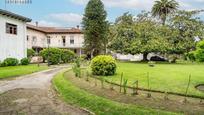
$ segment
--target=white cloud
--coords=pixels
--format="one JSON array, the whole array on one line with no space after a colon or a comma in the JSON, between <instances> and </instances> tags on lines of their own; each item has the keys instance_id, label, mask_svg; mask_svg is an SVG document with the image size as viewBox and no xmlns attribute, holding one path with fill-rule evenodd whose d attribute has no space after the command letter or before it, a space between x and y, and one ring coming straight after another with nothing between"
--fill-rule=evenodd
<instances>
[{"instance_id":1,"label":"white cloud","mask_svg":"<svg viewBox=\"0 0 204 115\"><path fill-rule=\"evenodd\" d=\"M50 14L48 17L49 19L61 22L66 23L71 23L78 24L76 23L80 24L82 20L83 16L75 13L53 13L55 14Z\"/></svg>"},{"instance_id":2,"label":"white cloud","mask_svg":"<svg viewBox=\"0 0 204 115\"><path fill-rule=\"evenodd\" d=\"M45 20L39 20L41 21L37 21L39 26L53 27L60 27L62 25L58 23ZM36 25L36 22L32 21L34 22L32 22L29 24Z\"/></svg>"}]
</instances>

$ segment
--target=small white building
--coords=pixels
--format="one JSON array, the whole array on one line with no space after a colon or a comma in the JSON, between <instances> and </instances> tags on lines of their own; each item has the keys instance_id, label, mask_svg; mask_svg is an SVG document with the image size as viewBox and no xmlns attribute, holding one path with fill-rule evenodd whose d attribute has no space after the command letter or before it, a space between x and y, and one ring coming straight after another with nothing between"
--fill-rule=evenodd
<instances>
[{"instance_id":1,"label":"small white building","mask_svg":"<svg viewBox=\"0 0 204 115\"><path fill-rule=\"evenodd\" d=\"M28 44L27 44L29 49L33 49L38 52L43 49L45 48L51 47L57 48L68 49L73 50L76 54L80 55L83 54L83 48L84 36L82 32L79 28L68 28L50 27L46 27L38 26L38 24L34 25L27 25L27 40Z\"/></svg>"},{"instance_id":2,"label":"small white building","mask_svg":"<svg viewBox=\"0 0 204 115\"><path fill-rule=\"evenodd\" d=\"M7 58L11 58L10 57L19 59L19 60L25 57L27 57L27 48L26 31L26 22L31 22L31 19L27 18L17 14L4 10L0 9L0 61L2 61Z\"/></svg>"}]
</instances>

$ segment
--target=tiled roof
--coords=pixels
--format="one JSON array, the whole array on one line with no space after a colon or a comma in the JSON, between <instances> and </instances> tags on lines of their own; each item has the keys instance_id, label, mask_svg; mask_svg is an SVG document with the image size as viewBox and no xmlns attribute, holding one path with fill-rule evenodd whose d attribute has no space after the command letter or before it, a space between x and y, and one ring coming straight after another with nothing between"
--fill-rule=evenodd
<instances>
[{"instance_id":1,"label":"tiled roof","mask_svg":"<svg viewBox=\"0 0 204 115\"><path fill-rule=\"evenodd\" d=\"M16 19L21 20L25 22L31 22L32 20L26 17L13 13L9 11L0 9L0 14L6 16Z\"/></svg>"},{"instance_id":2,"label":"tiled roof","mask_svg":"<svg viewBox=\"0 0 204 115\"><path fill-rule=\"evenodd\" d=\"M36 26L28 24L27 23L27 28L30 29L36 30L41 32L49 34L60 33L67 34L65 33L77 34L81 34L82 32L80 29L76 28L64 28L50 27L46 27Z\"/></svg>"}]
</instances>

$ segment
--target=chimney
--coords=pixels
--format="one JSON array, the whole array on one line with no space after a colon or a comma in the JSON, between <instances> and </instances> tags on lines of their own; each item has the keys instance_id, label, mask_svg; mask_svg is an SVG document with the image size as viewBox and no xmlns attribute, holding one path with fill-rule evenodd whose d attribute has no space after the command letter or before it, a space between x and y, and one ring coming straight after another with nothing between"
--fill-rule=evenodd
<instances>
[{"instance_id":1,"label":"chimney","mask_svg":"<svg viewBox=\"0 0 204 115\"><path fill-rule=\"evenodd\" d=\"M38 22L36 20L36 27L38 27Z\"/></svg>"},{"instance_id":2,"label":"chimney","mask_svg":"<svg viewBox=\"0 0 204 115\"><path fill-rule=\"evenodd\" d=\"M81 28L79 27L81 26L77 25L77 29Z\"/></svg>"}]
</instances>

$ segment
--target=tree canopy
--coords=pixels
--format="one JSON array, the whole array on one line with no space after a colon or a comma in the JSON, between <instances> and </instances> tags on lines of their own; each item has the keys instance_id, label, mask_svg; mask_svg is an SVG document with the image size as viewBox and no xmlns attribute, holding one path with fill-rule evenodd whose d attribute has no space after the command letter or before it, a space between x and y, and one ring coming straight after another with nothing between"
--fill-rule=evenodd
<instances>
[{"instance_id":1,"label":"tree canopy","mask_svg":"<svg viewBox=\"0 0 204 115\"><path fill-rule=\"evenodd\" d=\"M128 13L124 13L123 15L116 19L116 21L114 25L112 25L112 32L114 32L115 33L112 41L110 47L111 50L121 53L126 54L137 54L142 53L145 61L147 60L147 56L149 53L172 54L183 54L188 52L194 49L196 42L196 38L203 39L204 27L203 29L204 25L203 22L197 17L195 16L200 12L196 11L178 11L174 13L175 14L169 16L166 25L160 24L157 20L157 19L152 16L150 12L144 12L144 11L138 15L134 19L132 15Z\"/></svg>"}]
</instances>

